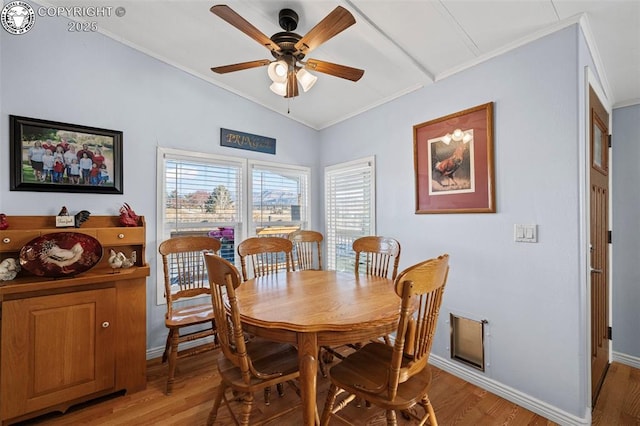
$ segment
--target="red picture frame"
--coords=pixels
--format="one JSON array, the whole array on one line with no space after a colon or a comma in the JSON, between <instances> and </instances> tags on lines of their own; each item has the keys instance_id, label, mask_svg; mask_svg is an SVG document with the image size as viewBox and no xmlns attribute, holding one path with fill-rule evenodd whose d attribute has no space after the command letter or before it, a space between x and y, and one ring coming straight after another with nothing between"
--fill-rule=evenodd
<instances>
[{"instance_id":1,"label":"red picture frame","mask_svg":"<svg viewBox=\"0 0 640 426\"><path fill-rule=\"evenodd\" d=\"M413 126L414 140L414 162L416 193L416 214L451 213L492 213L496 212L495 201L495 189L493 143L493 103L490 102Z\"/></svg>"}]
</instances>

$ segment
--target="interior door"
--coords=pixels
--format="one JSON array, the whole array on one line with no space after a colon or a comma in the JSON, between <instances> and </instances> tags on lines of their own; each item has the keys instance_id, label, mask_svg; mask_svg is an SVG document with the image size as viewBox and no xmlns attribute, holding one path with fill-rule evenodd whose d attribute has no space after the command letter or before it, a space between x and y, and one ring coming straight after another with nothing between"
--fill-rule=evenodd
<instances>
[{"instance_id":1,"label":"interior door","mask_svg":"<svg viewBox=\"0 0 640 426\"><path fill-rule=\"evenodd\" d=\"M589 92L590 126L590 136L589 140L591 161L590 172L590 253L591 271L590 275L591 313L591 354L592 400L594 405L609 365L609 353L610 341L609 336L609 262L608 250L609 240L608 236L609 212L609 186L608 169L609 115L591 86Z\"/></svg>"}]
</instances>

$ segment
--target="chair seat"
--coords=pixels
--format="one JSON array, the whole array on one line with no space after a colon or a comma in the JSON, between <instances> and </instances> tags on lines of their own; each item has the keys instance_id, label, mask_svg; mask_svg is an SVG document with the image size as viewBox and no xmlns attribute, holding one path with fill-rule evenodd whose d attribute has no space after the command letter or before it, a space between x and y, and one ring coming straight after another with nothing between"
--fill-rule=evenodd
<instances>
[{"instance_id":1,"label":"chair seat","mask_svg":"<svg viewBox=\"0 0 640 426\"><path fill-rule=\"evenodd\" d=\"M400 410L407 409L420 401L422 395L426 394L431 381L431 372L428 366L398 386L397 394L393 401L389 400L387 390L387 377L394 347L378 342L368 344L359 350L349 355L342 361L331 368L329 374L332 382L349 393L357 395L386 410ZM408 363L410 359L406 358L402 360L402 368Z\"/></svg>"},{"instance_id":2,"label":"chair seat","mask_svg":"<svg viewBox=\"0 0 640 426\"><path fill-rule=\"evenodd\" d=\"M207 304L188 306L173 309L171 317L165 319L165 323L166 327L183 327L183 326L209 322L215 319L211 303Z\"/></svg>"},{"instance_id":3,"label":"chair seat","mask_svg":"<svg viewBox=\"0 0 640 426\"><path fill-rule=\"evenodd\" d=\"M297 378L299 376L298 365L298 353L295 347L289 344L272 342L258 337L254 337L246 343L247 353L256 371L267 375L281 373L273 378L274 382L280 382ZM218 369L224 380L231 384L235 389L244 389L251 392L255 386L264 387L271 379L261 380L252 375L249 385L242 378L240 368L237 367L221 352L218 357Z\"/></svg>"}]
</instances>

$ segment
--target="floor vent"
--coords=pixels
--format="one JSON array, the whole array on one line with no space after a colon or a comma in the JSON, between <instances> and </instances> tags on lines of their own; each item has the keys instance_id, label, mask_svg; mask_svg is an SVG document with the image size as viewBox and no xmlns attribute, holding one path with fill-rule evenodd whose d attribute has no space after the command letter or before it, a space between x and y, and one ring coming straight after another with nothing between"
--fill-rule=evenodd
<instances>
[{"instance_id":1,"label":"floor vent","mask_svg":"<svg viewBox=\"0 0 640 426\"><path fill-rule=\"evenodd\" d=\"M483 371L485 370L484 341L484 328L487 320L478 321L450 314L451 354L451 358Z\"/></svg>"}]
</instances>

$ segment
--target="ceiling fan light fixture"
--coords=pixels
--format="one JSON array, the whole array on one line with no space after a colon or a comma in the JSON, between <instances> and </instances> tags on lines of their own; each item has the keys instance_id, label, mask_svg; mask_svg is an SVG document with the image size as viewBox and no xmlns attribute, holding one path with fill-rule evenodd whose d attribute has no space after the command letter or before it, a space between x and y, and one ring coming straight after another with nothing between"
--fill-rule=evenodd
<instances>
[{"instance_id":1,"label":"ceiling fan light fixture","mask_svg":"<svg viewBox=\"0 0 640 426\"><path fill-rule=\"evenodd\" d=\"M318 78L304 69L305 68L300 68L297 72L296 76L304 91L305 92L311 89L316 82Z\"/></svg>"},{"instance_id":2,"label":"ceiling fan light fixture","mask_svg":"<svg viewBox=\"0 0 640 426\"><path fill-rule=\"evenodd\" d=\"M268 69L268 75L274 83L286 83L287 79L288 68L288 64L283 60L279 60L273 62L269 64Z\"/></svg>"},{"instance_id":3,"label":"ceiling fan light fixture","mask_svg":"<svg viewBox=\"0 0 640 426\"><path fill-rule=\"evenodd\" d=\"M284 83L277 82L273 82L270 86L270 90L279 95L284 97L287 93L287 89L286 78Z\"/></svg>"}]
</instances>

